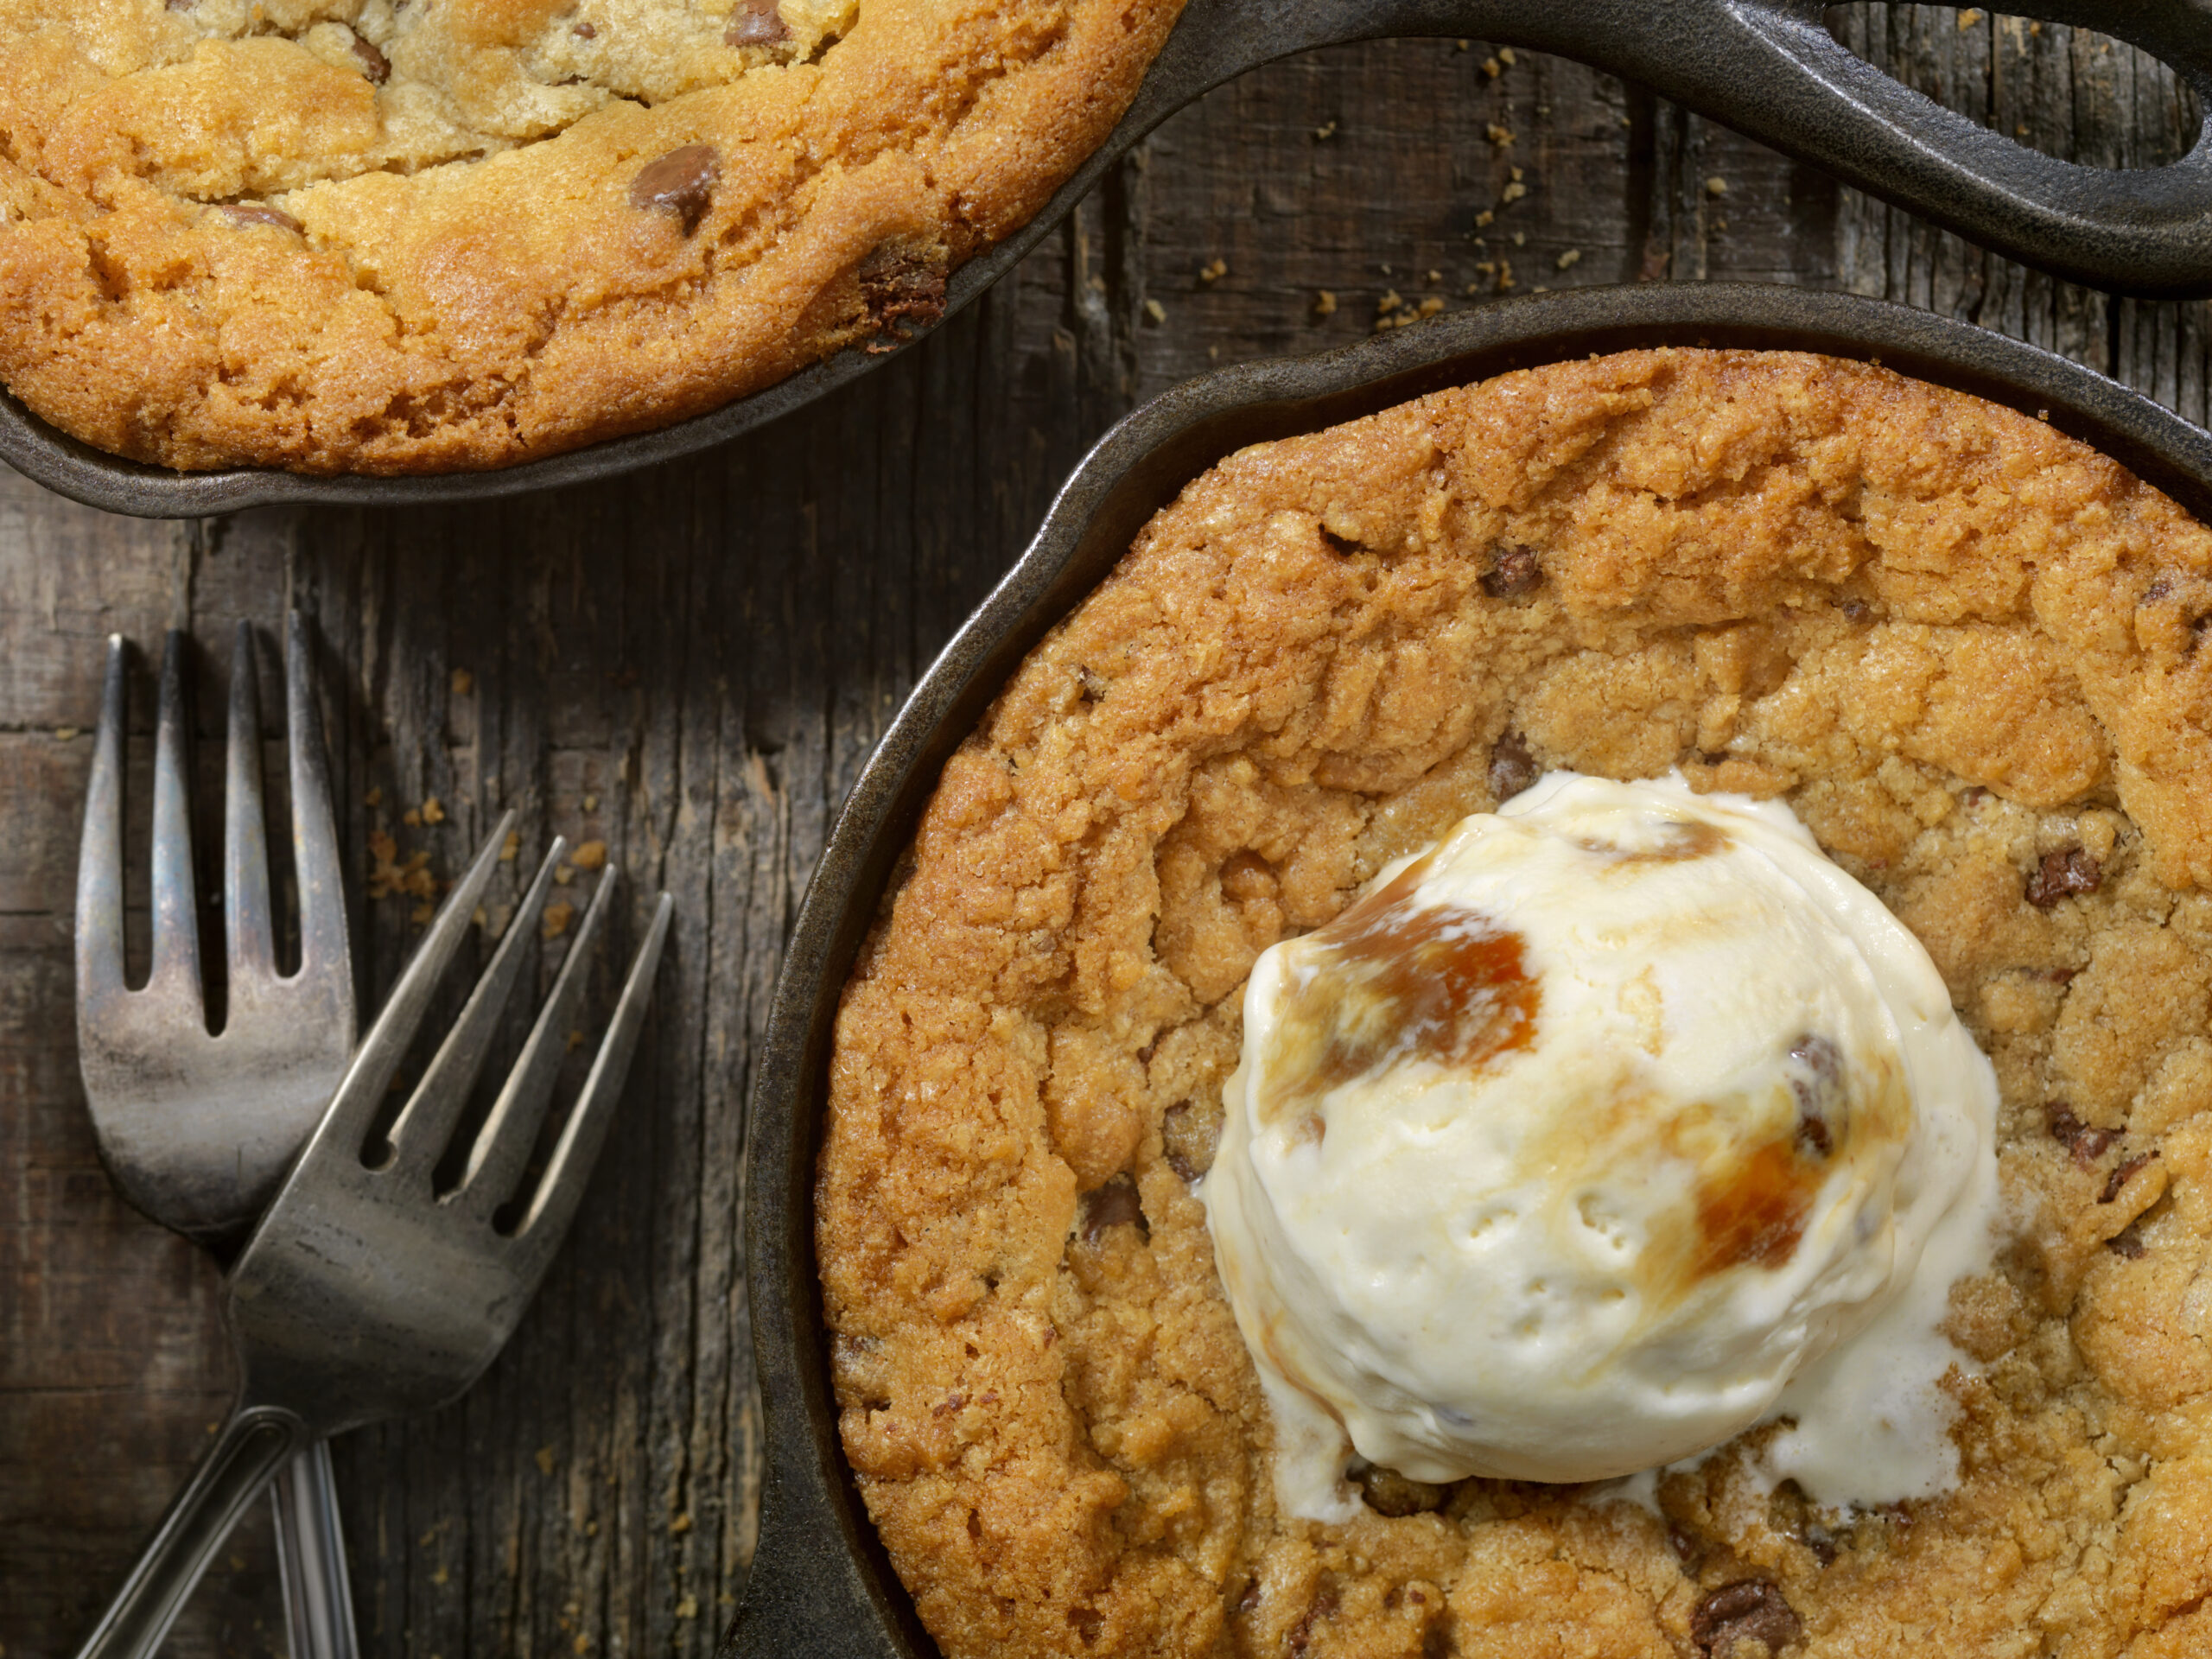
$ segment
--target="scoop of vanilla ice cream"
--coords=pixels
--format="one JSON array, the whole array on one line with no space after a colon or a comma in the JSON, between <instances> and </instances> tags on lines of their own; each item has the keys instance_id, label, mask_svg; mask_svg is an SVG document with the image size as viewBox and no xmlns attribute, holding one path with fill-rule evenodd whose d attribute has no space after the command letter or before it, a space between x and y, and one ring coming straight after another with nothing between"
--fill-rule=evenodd
<instances>
[{"instance_id":1,"label":"scoop of vanilla ice cream","mask_svg":"<svg viewBox=\"0 0 2212 1659\"><path fill-rule=\"evenodd\" d=\"M1279 1497L1293 1514L1341 1520L1357 1508L1343 1475L1351 1452L1425 1482L1483 1475L1569 1483L1621 1477L1707 1451L1776 1412L1790 1382L1896 1303L1884 1341L1919 1344L1915 1356L1828 1365L1794 1430L1792 1474L1852 1471L1824 1502L1923 1495L1942 1470L1882 1471L1834 1439L1889 1440L1908 1465L1948 1452L1934 1386L1955 1355L1935 1332L1950 1278L1986 1262L1994 1192L1994 1072L1958 1021L1927 952L1872 894L1825 858L1785 805L1693 793L1677 779L1630 785L1559 772L1390 868L1334 923L1263 954L1245 991L1243 1046L1215 1164L1202 1187L1222 1279L1274 1408ZM1934 1236L1935 1287L1901 1298Z\"/></svg>"}]
</instances>

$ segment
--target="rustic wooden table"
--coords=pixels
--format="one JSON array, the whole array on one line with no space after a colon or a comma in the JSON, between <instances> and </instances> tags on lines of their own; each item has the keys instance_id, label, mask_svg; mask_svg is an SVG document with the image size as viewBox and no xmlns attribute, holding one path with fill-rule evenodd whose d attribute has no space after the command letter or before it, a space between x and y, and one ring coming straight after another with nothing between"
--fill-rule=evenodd
<instances>
[{"instance_id":1,"label":"rustic wooden table","mask_svg":"<svg viewBox=\"0 0 2212 1659\"><path fill-rule=\"evenodd\" d=\"M1447 41L1383 44L1284 62L1223 89L1171 122L984 302L857 386L725 450L599 487L441 511L262 512L174 524L114 519L0 478L0 1659L69 1652L225 1408L232 1382L210 1260L124 1208L107 1186L85 1122L72 1039L70 912L76 837L106 633L152 645L173 626L201 641L202 807L212 809L229 632L238 618L270 631L294 601L313 613L323 652L364 993L380 995L417 931L415 896L367 893L378 834L448 875L500 809L522 812L524 868L552 834L603 841L632 880L618 909L628 948L654 886L677 896L677 931L624 1113L569 1247L508 1351L465 1402L432 1418L352 1435L336 1448L365 1650L417 1656L709 1653L751 1554L757 1440L739 1227L745 1096L785 931L832 813L904 691L1031 534L1058 482L1089 443L1136 401L1213 365L1344 344L1382 325L1541 286L1728 277L1831 286L1934 308L2056 348L2206 420L2207 310L2118 300L2022 271L1621 82L1559 60ZM1943 7L1877 6L1834 14L1852 44L1930 96L2045 149L2105 166L2154 164L2188 147L2197 112L2166 71L2098 36ZM170 1644L178 1656L282 1651L272 1552L259 1516L233 1542Z\"/></svg>"}]
</instances>

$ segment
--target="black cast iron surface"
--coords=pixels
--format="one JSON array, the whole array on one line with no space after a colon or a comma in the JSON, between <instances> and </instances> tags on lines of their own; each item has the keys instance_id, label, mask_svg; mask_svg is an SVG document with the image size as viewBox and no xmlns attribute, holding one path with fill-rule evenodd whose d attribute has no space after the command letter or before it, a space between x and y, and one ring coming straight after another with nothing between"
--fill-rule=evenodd
<instances>
[{"instance_id":1,"label":"black cast iron surface","mask_svg":"<svg viewBox=\"0 0 2212 1659\"><path fill-rule=\"evenodd\" d=\"M1940 106L1854 56L1824 28L1821 0L1192 0L1117 129L1028 226L961 268L948 283L947 315L974 300L1060 221L1109 167L1173 111L1249 68L1323 46L1391 37L1471 37L1577 58L1655 91L1994 250L2071 280L2152 297L2212 295L2212 112L2187 156L2164 168L2116 172L2043 156ZM189 517L281 502L397 504L502 496L602 478L695 452L749 431L839 386L884 359L855 348L823 360L775 385L678 424L501 470L404 478L314 477L252 467L186 474L112 457L63 435L0 392L0 458L58 493L109 511L149 517ZM2212 111L2212 0L2007 0L2006 12L2109 32L2175 67Z\"/></svg>"},{"instance_id":2,"label":"black cast iron surface","mask_svg":"<svg viewBox=\"0 0 2212 1659\"><path fill-rule=\"evenodd\" d=\"M1514 299L1393 333L1321 357L1236 368L1179 386L1130 415L1101 441L1070 479L1026 553L917 685L846 801L798 914L766 1032L748 1119L747 1262L768 1455L758 1550L744 1600L721 1649L724 1659L931 1659L935 1653L868 1521L839 1447L813 1249L811 1198L833 1021L843 982L942 766L1032 646L1103 580L1146 521L1216 460L1247 444L1316 429L1508 370L1596 353L1662 345L1802 349L1864 359L2033 414L2121 461L2201 518L2212 518L2212 435L2095 372L2031 346L1922 311L1829 292L1718 283L1584 289Z\"/></svg>"}]
</instances>

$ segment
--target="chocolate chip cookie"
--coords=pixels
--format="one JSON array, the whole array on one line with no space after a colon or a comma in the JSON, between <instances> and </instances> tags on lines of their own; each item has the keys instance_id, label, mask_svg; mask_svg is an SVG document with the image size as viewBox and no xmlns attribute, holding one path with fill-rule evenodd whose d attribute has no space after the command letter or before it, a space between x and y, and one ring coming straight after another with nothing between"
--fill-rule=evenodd
<instances>
[{"instance_id":1,"label":"chocolate chip cookie","mask_svg":"<svg viewBox=\"0 0 2212 1659\"><path fill-rule=\"evenodd\" d=\"M499 467L684 418L764 386L846 345L897 341L940 316L948 271L1028 219L1118 120L1179 10L1180 0L99 0L67 7L0 0L0 378L38 415L103 449L180 468L257 464L313 472L399 473Z\"/></svg>"},{"instance_id":2,"label":"chocolate chip cookie","mask_svg":"<svg viewBox=\"0 0 2212 1659\"><path fill-rule=\"evenodd\" d=\"M2212 1649L2212 534L2115 463L2026 416L1858 362L1784 353L1661 350L1527 370L1224 460L1154 520L1109 579L1029 657L946 770L842 1002L817 1194L817 1243L846 1453L893 1561L947 1655L1594 1656L2193 1656ZM1961 1480L1947 1495L1875 1510L1828 1510L1756 1478L1758 1429L1653 1494L1478 1479L1438 1485L1356 1465L1362 1511L1343 1525L1286 1517L1272 1485L1273 1425L1218 1282L1199 1200L1240 1039L1241 989L1261 950L1333 918L1375 871L1549 768L1777 797L1923 941L2000 1082L1999 1159L2011 1225L1996 1270L1955 1287L1948 1320Z\"/></svg>"}]
</instances>

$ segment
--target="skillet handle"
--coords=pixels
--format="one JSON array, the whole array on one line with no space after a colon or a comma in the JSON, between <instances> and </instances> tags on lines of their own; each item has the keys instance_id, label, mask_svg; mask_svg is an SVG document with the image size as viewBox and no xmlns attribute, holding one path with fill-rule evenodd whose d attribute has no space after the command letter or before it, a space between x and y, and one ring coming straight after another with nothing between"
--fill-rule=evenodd
<instances>
[{"instance_id":1,"label":"skillet handle","mask_svg":"<svg viewBox=\"0 0 2212 1659\"><path fill-rule=\"evenodd\" d=\"M715 1649L715 1659L915 1659L935 1651L906 1614L885 1602L861 1567L864 1556L878 1546L841 1524L817 1484L804 1478L787 1479L779 1458L772 1452L761 1491L758 1541L739 1606Z\"/></svg>"},{"instance_id":2,"label":"skillet handle","mask_svg":"<svg viewBox=\"0 0 2212 1659\"><path fill-rule=\"evenodd\" d=\"M1664 0L1649 9L1643 68L1623 60L1619 73L1648 81L1663 93L2006 256L2098 288L2171 299L2212 295L2212 118L2186 156L2162 168L2117 170L2088 167L2048 156L1987 129L1906 87L1836 42L1821 24L1820 5L1802 0ZM2005 0L2003 11L2111 32L2169 63L2212 108L2212 5L2204 0Z\"/></svg>"},{"instance_id":3,"label":"skillet handle","mask_svg":"<svg viewBox=\"0 0 2212 1659\"><path fill-rule=\"evenodd\" d=\"M1823 25L1821 0L1192 0L1114 145L1114 153L1204 90L1260 63L1317 47L1359 40L1414 36L1468 36L1575 58L1641 84L2010 257L2098 288L2165 299L2212 296L2212 112L2189 155L2158 169L2108 170L2054 159L1983 128L1900 84L1834 40ZM2212 0L2004 0L2003 12L2105 31L2145 49L2178 71L2212 111Z\"/></svg>"}]
</instances>

